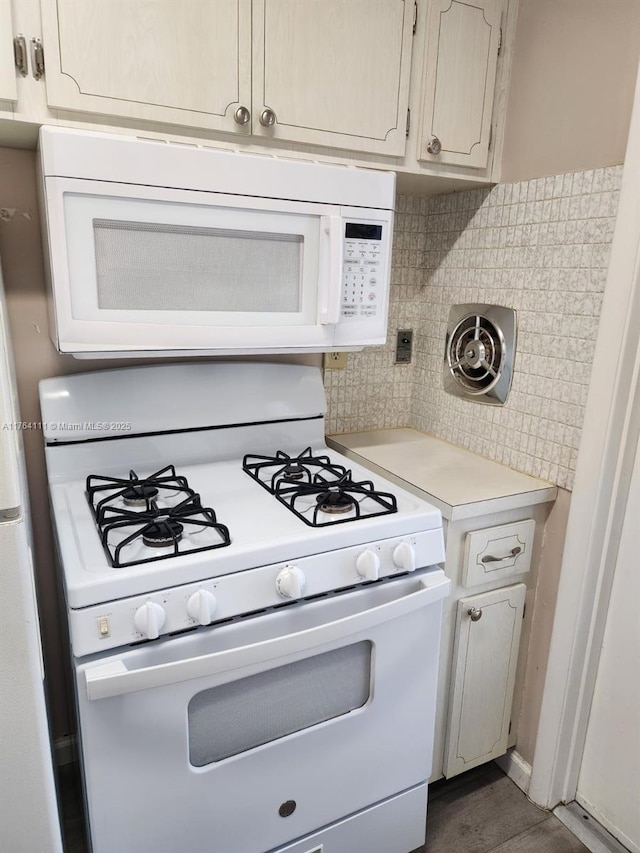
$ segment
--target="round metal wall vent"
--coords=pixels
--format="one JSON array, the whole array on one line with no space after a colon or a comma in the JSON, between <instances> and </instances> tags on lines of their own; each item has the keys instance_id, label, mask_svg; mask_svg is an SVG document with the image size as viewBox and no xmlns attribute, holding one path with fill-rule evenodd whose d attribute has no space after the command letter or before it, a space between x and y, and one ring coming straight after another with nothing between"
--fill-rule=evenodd
<instances>
[{"instance_id":1,"label":"round metal wall vent","mask_svg":"<svg viewBox=\"0 0 640 853\"><path fill-rule=\"evenodd\" d=\"M447 331L444 376L445 389L454 395L501 406L506 401L511 385L516 332L515 310L500 306L465 304L451 307Z\"/></svg>"}]
</instances>

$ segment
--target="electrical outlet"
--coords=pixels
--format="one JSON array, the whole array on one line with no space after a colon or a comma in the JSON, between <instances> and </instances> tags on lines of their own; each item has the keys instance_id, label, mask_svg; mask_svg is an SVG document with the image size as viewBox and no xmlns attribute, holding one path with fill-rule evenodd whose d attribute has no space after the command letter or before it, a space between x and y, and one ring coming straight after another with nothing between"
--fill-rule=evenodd
<instances>
[{"instance_id":1,"label":"electrical outlet","mask_svg":"<svg viewBox=\"0 0 640 853\"><path fill-rule=\"evenodd\" d=\"M345 369L347 366L347 352L327 352L324 357L324 365L325 369Z\"/></svg>"},{"instance_id":2,"label":"electrical outlet","mask_svg":"<svg viewBox=\"0 0 640 853\"><path fill-rule=\"evenodd\" d=\"M412 352L413 330L397 330L396 339L395 364L407 364L411 362L412 358Z\"/></svg>"}]
</instances>

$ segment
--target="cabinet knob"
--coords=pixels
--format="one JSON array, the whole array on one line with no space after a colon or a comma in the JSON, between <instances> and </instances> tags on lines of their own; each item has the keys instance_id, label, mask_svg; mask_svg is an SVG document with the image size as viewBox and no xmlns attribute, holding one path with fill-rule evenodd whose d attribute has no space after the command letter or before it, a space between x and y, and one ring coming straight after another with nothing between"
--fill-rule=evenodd
<instances>
[{"instance_id":1,"label":"cabinet knob","mask_svg":"<svg viewBox=\"0 0 640 853\"><path fill-rule=\"evenodd\" d=\"M471 621L476 622L482 617L483 612L481 608L472 607L467 611Z\"/></svg>"},{"instance_id":2,"label":"cabinet knob","mask_svg":"<svg viewBox=\"0 0 640 853\"><path fill-rule=\"evenodd\" d=\"M437 155L441 152L442 146L440 141L437 136L433 135L427 144L426 148L428 153L433 155Z\"/></svg>"},{"instance_id":3,"label":"cabinet knob","mask_svg":"<svg viewBox=\"0 0 640 853\"><path fill-rule=\"evenodd\" d=\"M273 110L267 107L262 112L259 119L261 125L267 128L272 127L276 122L276 116Z\"/></svg>"},{"instance_id":4,"label":"cabinet knob","mask_svg":"<svg viewBox=\"0 0 640 853\"><path fill-rule=\"evenodd\" d=\"M248 124L250 120L251 116L249 109L244 106L239 106L236 110L234 114L234 121L238 124L243 126Z\"/></svg>"}]
</instances>

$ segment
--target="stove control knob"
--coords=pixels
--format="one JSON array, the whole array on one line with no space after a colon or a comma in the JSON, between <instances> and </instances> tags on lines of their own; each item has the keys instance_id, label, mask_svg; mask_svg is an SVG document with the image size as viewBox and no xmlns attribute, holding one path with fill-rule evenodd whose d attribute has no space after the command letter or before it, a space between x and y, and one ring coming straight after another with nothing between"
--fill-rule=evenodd
<instances>
[{"instance_id":1,"label":"stove control knob","mask_svg":"<svg viewBox=\"0 0 640 853\"><path fill-rule=\"evenodd\" d=\"M303 572L297 566L287 566L278 573L276 580L276 588L278 592L282 597L290 599L296 599L302 597L306 582Z\"/></svg>"},{"instance_id":2,"label":"stove control knob","mask_svg":"<svg viewBox=\"0 0 640 853\"><path fill-rule=\"evenodd\" d=\"M416 562L415 551L412 545L406 542L402 542L397 545L393 552L393 561L396 567L405 571L414 571L416 568Z\"/></svg>"},{"instance_id":3,"label":"stove control knob","mask_svg":"<svg viewBox=\"0 0 640 853\"><path fill-rule=\"evenodd\" d=\"M201 625L209 625L217 606L217 601L213 594L207 590L203 589L199 589L188 598L187 605L187 613L192 619Z\"/></svg>"},{"instance_id":4,"label":"stove control knob","mask_svg":"<svg viewBox=\"0 0 640 853\"><path fill-rule=\"evenodd\" d=\"M358 556L356 562L356 570L359 576L365 580L373 581L379 578L380 559L377 553L370 549L367 549Z\"/></svg>"},{"instance_id":5,"label":"stove control knob","mask_svg":"<svg viewBox=\"0 0 640 853\"><path fill-rule=\"evenodd\" d=\"M166 619L166 613L162 606L154 602L148 601L136 610L134 617L134 623L136 630L145 636L149 639L154 639L158 638Z\"/></svg>"}]
</instances>

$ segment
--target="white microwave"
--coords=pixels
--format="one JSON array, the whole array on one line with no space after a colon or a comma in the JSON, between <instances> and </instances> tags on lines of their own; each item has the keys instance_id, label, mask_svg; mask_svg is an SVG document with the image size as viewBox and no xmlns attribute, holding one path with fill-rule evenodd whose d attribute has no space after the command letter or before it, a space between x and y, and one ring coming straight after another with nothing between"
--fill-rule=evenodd
<instances>
[{"instance_id":1,"label":"white microwave","mask_svg":"<svg viewBox=\"0 0 640 853\"><path fill-rule=\"evenodd\" d=\"M59 351L79 357L99 357L301 352L353 349L385 342L388 308L395 180L393 173L82 131L45 127L40 130L39 159L41 202L51 296L52 337Z\"/></svg>"}]
</instances>

